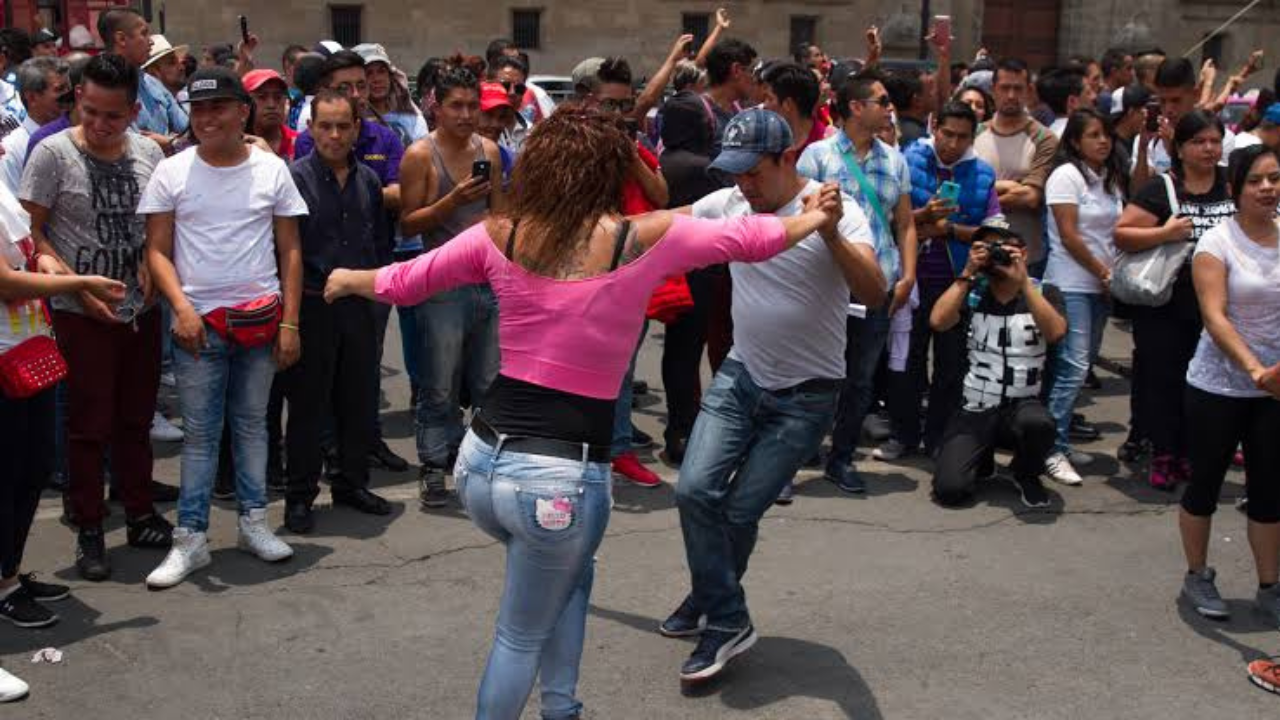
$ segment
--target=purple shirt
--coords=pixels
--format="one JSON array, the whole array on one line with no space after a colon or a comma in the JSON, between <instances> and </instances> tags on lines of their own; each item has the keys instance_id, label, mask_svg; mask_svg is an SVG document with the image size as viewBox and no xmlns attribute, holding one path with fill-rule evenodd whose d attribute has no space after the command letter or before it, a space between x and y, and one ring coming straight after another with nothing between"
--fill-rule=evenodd
<instances>
[{"instance_id":1,"label":"purple shirt","mask_svg":"<svg viewBox=\"0 0 1280 720\"><path fill-rule=\"evenodd\" d=\"M35 147L46 138L50 136L72 127L68 113L64 113L55 120L48 123L42 126L31 135L28 144L26 157L30 158Z\"/></svg>"},{"instance_id":2,"label":"purple shirt","mask_svg":"<svg viewBox=\"0 0 1280 720\"><path fill-rule=\"evenodd\" d=\"M383 187L399 183L399 168L404 152L404 147L396 132L373 120L367 119L360 124L360 133L354 147L354 151L358 160L376 172ZM294 159L303 159L314 150L314 140L307 129L299 134L295 144Z\"/></svg>"}]
</instances>

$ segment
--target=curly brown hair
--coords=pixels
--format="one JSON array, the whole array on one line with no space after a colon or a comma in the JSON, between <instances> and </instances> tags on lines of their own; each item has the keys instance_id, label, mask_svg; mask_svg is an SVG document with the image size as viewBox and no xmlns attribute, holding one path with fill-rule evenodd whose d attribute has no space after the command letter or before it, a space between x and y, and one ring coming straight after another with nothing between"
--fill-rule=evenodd
<instances>
[{"instance_id":1,"label":"curly brown hair","mask_svg":"<svg viewBox=\"0 0 1280 720\"><path fill-rule=\"evenodd\" d=\"M537 273L551 275L574 257L579 245L588 238L596 223L603 215L620 211L622 188L636 153L634 141L616 115L603 112L591 105L571 102L561 106L549 117L536 125L525 141L512 175L513 200L508 214L510 219L521 224L525 259L528 269Z\"/></svg>"}]
</instances>

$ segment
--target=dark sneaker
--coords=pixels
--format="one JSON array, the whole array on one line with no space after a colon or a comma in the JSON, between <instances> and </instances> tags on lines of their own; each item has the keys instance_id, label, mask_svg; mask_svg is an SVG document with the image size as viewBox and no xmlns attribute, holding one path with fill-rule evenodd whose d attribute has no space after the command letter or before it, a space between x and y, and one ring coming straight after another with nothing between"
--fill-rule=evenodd
<instances>
[{"instance_id":1,"label":"dark sneaker","mask_svg":"<svg viewBox=\"0 0 1280 720\"><path fill-rule=\"evenodd\" d=\"M686 597L680 606L665 620L659 625L659 633L665 637L674 638L695 636L702 633L706 625L706 616L698 611L693 605L691 597Z\"/></svg>"},{"instance_id":2,"label":"dark sneaker","mask_svg":"<svg viewBox=\"0 0 1280 720\"><path fill-rule=\"evenodd\" d=\"M41 602L60 601L70 596L70 587L62 585L41 582L36 579L36 573L19 574L19 582L26 591L30 595L36 600Z\"/></svg>"},{"instance_id":3,"label":"dark sneaker","mask_svg":"<svg viewBox=\"0 0 1280 720\"><path fill-rule=\"evenodd\" d=\"M172 543L173 526L159 514L153 513L143 518L127 521L127 542L131 547L142 548L153 548L166 549L170 547Z\"/></svg>"},{"instance_id":4,"label":"dark sneaker","mask_svg":"<svg viewBox=\"0 0 1280 720\"><path fill-rule=\"evenodd\" d=\"M792 504L794 499L794 485L793 481L788 481L775 500L775 504L785 506Z\"/></svg>"},{"instance_id":5,"label":"dark sneaker","mask_svg":"<svg viewBox=\"0 0 1280 720\"><path fill-rule=\"evenodd\" d=\"M720 673L732 659L750 649L758 639L753 627L749 625L740 631L730 631L707 629L702 632L700 642L689 658L683 665L680 672L681 681L703 681L711 679Z\"/></svg>"},{"instance_id":6,"label":"dark sneaker","mask_svg":"<svg viewBox=\"0 0 1280 720\"><path fill-rule=\"evenodd\" d=\"M1083 382L1083 387L1092 390L1097 390L1102 388L1102 382L1095 373L1093 367L1090 367Z\"/></svg>"},{"instance_id":7,"label":"dark sneaker","mask_svg":"<svg viewBox=\"0 0 1280 720\"><path fill-rule=\"evenodd\" d=\"M1218 591L1215 584L1216 572L1213 568L1206 568L1199 572L1189 572L1184 575L1184 583L1181 593L1192 605L1197 612L1204 617L1218 619L1225 619L1229 617L1229 608Z\"/></svg>"},{"instance_id":8,"label":"dark sneaker","mask_svg":"<svg viewBox=\"0 0 1280 720\"><path fill-rule=\"evenodd\" d=\"M409 467L408 461L398 455L382 440L377 440L368 453L368 462L371 467L375 467L398 473L407 471Z\"/></svg>"},{"instance_id":9,"label":"dark sneaker","mask_svg":"<svg viewBox=\"0 0 1280 720\"><path fill-rule=\"evenodd\" d=\"M1141 462L1148 454L1149 448L1143 440L1127 439L1120 447L1117 453L1117 458L1120 462L1130 464Z\"/></svg>"},{"instance_id":10,"label":"dark sneaker","mask_svg":"<svg viewBox=\"0 0 1280 720\"><path fill-rule=\"evenodd\" d=\"M1101 433L1096 426L1089 422L1082 416L1078 414L1073 414L1068 433L1069 439L1086 442L1096 440L1101 437Z\"/></svg>"},{"instance_id":11,"label":"dark sneaker","mask_svg":"<svg viewBox=\"0 0 1280 720\"><path fill-rule=\"evenodd\" d=\"M833 462L828 464L824 474L824 478L834 483L843 492L854 494L862 494L866 492L866 484L858 471L849 464L841 462Z\"/></svg>"},{"instance_id":12,"label":"dark sneaker","mask_svg":"<svg viewBox=\"0 0 1280 720\"><path fill-rule=\"evenodd\" d=\"M1039 477L1027 478L1019 478L1015 477L1010 479L1019 492L1021 503L1028 508L1045 508L1050 506L1050 498L1042 482Z\"/></svg>"},{"instance_id":13,"label":"dark sneaker","mask_svg":"<svg viewBox=\"0 0 1280 720\"><path fill-rule=\"evenodd\" d=\"M42 605L23 587L19 588L0 600L0 618L22 628L38 628L45 627L55 624L59 619L57 615Z\"/></svg>"},{"instance_id":14,"label":"dark sneaker","mask_svg":"<svg viewBox=\"0 0 1280 720\"><path fill-rule=\"evenodd\" d=\"M105 580L111 575L111 568L106 556L104 535L100 527L99 528L81 529L78 534L76 552L76 565L81 577L87 580L96 582Z\"/></svg>"},{"instance_id":15,"label":"dark sneaker","mask_svg":"<svg viewBox=\"0 0 1280 720\"><path fill-rule=\"evenodd\" d=\"M633 423L631 427L631 444L633 449L646 449L651 448L656 444L654 438L650 435L637 427Z\"/></svg>"},{"instance_id":16,"label":"dark sneaker","mask_svg":"<svg viewBox=\"0 0 1280 720\"><path fill-rule=\"evenodd\" d=\"M420 472L420 505L425 508L439 508L446 507L449 503L450 496L446 484L446 472L442 469L423 466Z\"/></svg>"},{"instance_id":17,"label":"dark sneaker","mask_svg":"<svg viewBox=\"0 0 1280 720\"><path fill-rule=\"evenodd\" d=\"M153 480L149 482L149 488L153 502L160 502L165 503L176 502L180 496L180 489L177 487Z\"/></svg>"}]
</instances>

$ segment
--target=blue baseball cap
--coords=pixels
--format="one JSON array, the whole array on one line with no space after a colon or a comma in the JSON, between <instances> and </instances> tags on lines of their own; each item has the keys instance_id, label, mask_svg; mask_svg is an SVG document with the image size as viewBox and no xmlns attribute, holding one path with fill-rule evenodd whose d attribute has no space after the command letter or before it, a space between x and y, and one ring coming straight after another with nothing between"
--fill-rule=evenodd
<instances>
[{"instance_id":1,"label":"blue baseball cap","mask_svg":"<svg viewBox=\"0 0 1280 720\"><path fill-rule=\"evenodd\" d=\"M1262 121L1272 125L1280 125L1280 101L1269 106L1263 114Z\"/></svg>"},{"instance_id":2,"label":"blue baseball cap","mask_svg":"<svg viewBox=\"0 0 1280 720\"><path fill-rule=\"evenodd\" d=\"M793 138L790 128L784 119L776 113L757 107L743 112L734 117L726 128L721 145L721 152L711 165L710 169L732 175L741 175L753 170L765 155L774 155L784 152L792 146Z\"/></svg>"}]
</instances>

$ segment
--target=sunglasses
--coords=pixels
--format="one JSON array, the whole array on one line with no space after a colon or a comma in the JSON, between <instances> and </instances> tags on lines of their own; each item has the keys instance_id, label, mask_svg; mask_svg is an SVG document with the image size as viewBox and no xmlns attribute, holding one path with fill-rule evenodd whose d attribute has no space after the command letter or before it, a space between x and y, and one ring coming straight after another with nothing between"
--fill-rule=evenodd
<instances>
[{"instance_id":1,"label":"sunglasses","mask_svg":"<svg viewBox=\"0 0 1280 720\"><path fill-rule=\"evenodd\" d=\"M508 93L509 94L515 94L523 96L527 89L526 83L515 83L511 81L502 81L501 84Z\"/></svg>"},{"instance_id":2,"label":"sunglasses","mask_svg":"<svg viewBox=\"0 0 1280 720\"><path fill-rule=\"evenodd\" d=\"M604 99L600 101L600 107L604 110L608 112L629 113L635 109L635 99Z\"/></svg>"},{"instance_id":3,"label":"sunglasses","mask_svg":"<svg viewBox=\"0 0 1280 720\"><path fill-rule=\"evenodd\" d=\"M869 98L862 101L865 104L875 104L887 109L892 105L892 101L887 94L874 98Z\"/></svg>"}]
</instances>

